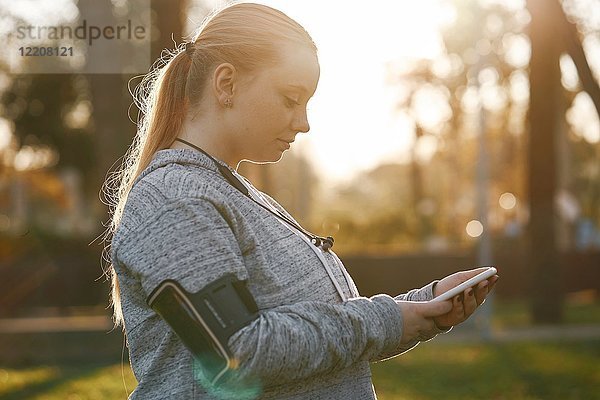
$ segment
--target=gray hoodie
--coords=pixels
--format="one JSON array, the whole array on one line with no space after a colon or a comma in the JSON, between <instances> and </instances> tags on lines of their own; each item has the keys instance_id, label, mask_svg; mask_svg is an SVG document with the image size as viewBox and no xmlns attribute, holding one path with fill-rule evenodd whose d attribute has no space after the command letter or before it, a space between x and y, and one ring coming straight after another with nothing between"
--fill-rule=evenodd
<instances>
[{"instance_id":1,"label":"gray hoodie","mask_svg":"<svg viewBox=\"0 0 600 400\"><path fill-rule=\"evenodd\" d=\"M139 384L130 399L203 399L226 398L297 399L375 399L369 363L397 355L416 345L418 340L403 346L399 344L402 333L402 315L393 298L384 294L366 298L360 296L354 283L333 251L325 252L309 244L272 214L230 185L207 156L194 150L183 149L158 151L152 162L137 179L129 195L121 222L112 240L111 255L118 276L131 366ZM227 273L233 273L240 279L246 279L259 308L259 317L230 337L229 347L240 362L239 382L253 382L252 386L234 396L210 391L201 383L192 356L169 327L146 303L147 296L165 279L176 279L188 292L195 292ZM433 283L395 298L417 301L432 299ZM269 203L291 218L275 200L262 193ZM441 332L436 330L418 339L427 340Z\"/></svg>"}]
</instances>

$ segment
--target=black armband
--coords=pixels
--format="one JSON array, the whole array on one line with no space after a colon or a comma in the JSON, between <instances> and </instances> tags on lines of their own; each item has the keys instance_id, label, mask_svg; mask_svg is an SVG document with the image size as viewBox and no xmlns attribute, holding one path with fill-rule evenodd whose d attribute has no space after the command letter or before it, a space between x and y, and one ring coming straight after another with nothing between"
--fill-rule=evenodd
<instances>
[{"instance_id":1,"label":"black armband","mask_svg":"<svg viewBox=\"0 0 600 400\"><path fill-rule=\"evenodd\" d=\"M246 281L239 281L234 274L227 274L195 293L188 293L176 280L164 280L148 297L147 302L152 309L166 321L182 342L192 353L202 367L204 373L211 383L215 383L230 370L236 369L239 363L232 354L228 346L228 340L231 335L258 317L258 310L255 300L246 286Z\"/></svg>"}]
</instances>

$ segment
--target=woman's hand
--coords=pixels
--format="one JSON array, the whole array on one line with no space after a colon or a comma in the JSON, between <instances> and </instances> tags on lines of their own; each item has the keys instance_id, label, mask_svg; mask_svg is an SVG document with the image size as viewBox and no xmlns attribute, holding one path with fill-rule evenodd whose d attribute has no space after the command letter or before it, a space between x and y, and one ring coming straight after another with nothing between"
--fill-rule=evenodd
<instances>
[{"instance_id":1,"label":"woman's hand","mask_svg":"<svg viewBox=\"0 0 600 400\"><path fill-rule=\"evenodd\" d=\"M397 300L396 302L401 310L403 321L403 326L401 344L406 344L419 337L420 333L429 332L434 329L435 325L434 318L440 318L451 313L452 307L451 301L437 302L419 302L403 301Z\"/></svg>"},{"instance_id":2,"label":"woman's hand","mask_svg":"<svg viewBox=\"0 0 600 400\"><path fill-rule=\"evenodd\" d=\"M482 304L498 279L498 275L495 275L490 278L481 282L476 286L467 290L451 299L443 302L451 304L452 308L447 314L440 316L434 318L435 323L440 329L445 329L463 322L471 316L478 306ZM434 289L434 297L438 296L465 281L486 270L488 268L484 267L471 270L458 272L448 276L439 281Z\"/></svg>"}]
</instances>

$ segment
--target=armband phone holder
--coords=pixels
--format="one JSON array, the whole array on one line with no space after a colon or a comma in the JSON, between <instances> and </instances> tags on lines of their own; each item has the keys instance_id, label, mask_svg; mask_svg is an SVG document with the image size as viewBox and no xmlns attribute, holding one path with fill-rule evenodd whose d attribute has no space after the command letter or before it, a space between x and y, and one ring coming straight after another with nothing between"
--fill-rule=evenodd
<instances>
[{"instance_id":1,"label":"armband phone holder","mask_svg":"<svg viewBox=\"0 0 600 400\"><path fill-rule=\"evenodd\" d=\"M258 310L255 300L246 286L246 281L241 281L233 274L227 274L195 293L189 293L176 281L171 279L163 281L148 297L147 302L152 309L166 321L182 342L192 353L202 367L203 372L210 382L214 384L230 370L237 369L238 363L228 346L228 340L231 335L258 317Z\"/></svg>"}]
</instances>

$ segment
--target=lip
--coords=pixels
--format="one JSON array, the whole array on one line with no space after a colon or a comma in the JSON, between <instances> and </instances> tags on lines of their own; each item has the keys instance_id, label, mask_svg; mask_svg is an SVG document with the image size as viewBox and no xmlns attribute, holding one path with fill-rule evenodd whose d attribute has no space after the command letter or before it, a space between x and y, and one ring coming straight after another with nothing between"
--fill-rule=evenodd
<instances>
[{"instance_id":1,"label":"lip","mask_svg":"<svg viewBox=\"0 0 600 400\"><path fill-rule=\"evenodd\" d=\"M286 147L289 149L291 145L292 141L293 143L294 141L295 140L287 141L283 139L276 139L278 140L284 143L285 143Z\"/></svg>"}]
</instances>

